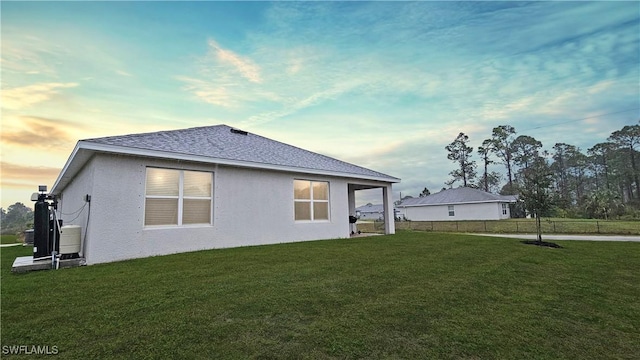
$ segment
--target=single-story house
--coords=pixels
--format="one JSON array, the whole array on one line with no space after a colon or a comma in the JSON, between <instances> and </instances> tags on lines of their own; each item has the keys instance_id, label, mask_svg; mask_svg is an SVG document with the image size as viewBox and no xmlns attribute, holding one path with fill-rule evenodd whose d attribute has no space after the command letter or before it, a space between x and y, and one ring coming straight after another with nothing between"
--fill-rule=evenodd
<instances>
[{"instance_id":1,"label":"single-story house","mask_svg":"<svg viewBox=\"0 0 640 360\"><path fill-rule=\"evenodd\" d=\"M506 196L493 194L477 189L465 187L448 189L444 190L437 193L428 195L424 197L406 199L396 206L399 211L399 216L403 216L412 221L437 221L460 220L497 220L511 218L509 204L517 202L517 197L510 195Z\"/></svg>"},{"instance_id":2,"label":"single-story house","mask_svg":"<svg viewBox=\"0 0 640 360\"><path fill-rule=\"evenodd\" d=\"M348 238L350 234L349 215L355 215L355 191L382 187L383 206L393 213L392 184L401 181L394 177L224 125L81 140L75 147L51 190L59 198L58 215L66 224L80 225L82 232L81 254L89 264L208 249L335 238ZM393 220L385 223L385 234L395 233Z\"/></svg>"},{"instance_id":3,"label":"single-story house","mask_svg":"<svg viewBox=\"0 0 640 360\"><path fill-rule=\"evenodd\" d=\"M384 218L384 206L381 204L373 204L369 203L367 204L356 208L356 217L363 220L378 220Z\"/></svg>"}]
</instances>

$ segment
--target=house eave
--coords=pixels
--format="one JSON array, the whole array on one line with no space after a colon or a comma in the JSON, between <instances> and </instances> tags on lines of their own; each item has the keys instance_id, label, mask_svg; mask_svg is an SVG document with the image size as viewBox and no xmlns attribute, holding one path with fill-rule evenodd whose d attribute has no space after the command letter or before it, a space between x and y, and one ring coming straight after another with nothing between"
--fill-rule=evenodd
<instances>
[{"instance_id":1,"label":"house eave","mask_svg":"<svg viewBox=\"0 0 640 360\"><path fill-rule=\"evenodd\" d=\"M399 183L400 179L389 176L378 176L364 175L342 172L270 164L195 155L144 149L111 145L100 144L84 141L79 141L70 156L53 186L51 190L51 194L59 194L69 183L95 153L101 153L114 154L162 159L175 160L249 168L317 175L332 176L337 177L375 181L389 183Z\"/></svg>"},{"instance_id":2,"label":"house eave","mask_svg":"<svg viewBox=\"0 0 640 360\"><path fill-rule=\"evenodd\" d=\"M78 142L67 160L56 180L51 188L50 193L58 195L68 184L71 180L80 170L88 160L90 158L90 154L85 158L80 146L80 142Z\"/></svg>"}]
</instances>

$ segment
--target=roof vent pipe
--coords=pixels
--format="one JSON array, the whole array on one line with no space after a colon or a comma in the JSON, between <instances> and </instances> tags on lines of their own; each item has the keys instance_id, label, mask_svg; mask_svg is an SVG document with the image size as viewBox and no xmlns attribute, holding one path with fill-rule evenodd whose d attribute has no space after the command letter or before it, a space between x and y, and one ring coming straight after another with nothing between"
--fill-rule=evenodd
<instances>
[{"instance_id":1,"label":"roof vent pipe","mask_svg":"<svg viewBox=\"0 0 640 360\"><path fill-rule=\"evenodd\" d=\"M241 129L232 128L230 129L231 133L243 135L248 135L248 133L247 131L239 130Z\"/></svg>"}]
</instances>

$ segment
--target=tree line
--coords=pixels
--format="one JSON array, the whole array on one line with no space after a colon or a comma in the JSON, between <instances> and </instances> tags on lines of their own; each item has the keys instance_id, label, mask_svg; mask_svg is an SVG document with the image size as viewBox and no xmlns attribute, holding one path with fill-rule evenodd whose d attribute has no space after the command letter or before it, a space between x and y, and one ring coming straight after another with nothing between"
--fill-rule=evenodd
<instances>
[{"instance_id":1,"label":"tree line","mask_svg":"<svg viewBox=\"0 0 640 360\"><path fill-rule=\"evenodd\" d=\"M448 174L452 177L444 183L450 187L457 184L503 195L519 195L521 202L514 210L514 216L524 216L525 210L532 214L540 211L542 216L597 218L640 218L640 121L638 125L628 125L619 130L612 132L606 140L593 146L585 151L568 143L555 143L551 150L545 150L542 143L533 137L517 133L515 128L509 125L501 125L493 128L491 136L484 140L475 153L473 147L469 146L469 138L463 131L445 148L448 152L447 158L458 166ZM491 164L503 164L506 175L506 183L500 187L504 174L489 170ZM537 210L529 209L532 205L528 203L537 197ZM474 155L479 157L480 169L478 175L478 167Z\"/></svg>"},{"instance_id":2,"label":"tree line","mask_svg":"<svg viewBox=\"0 0 640 360\"><path fill-rule=\"evenodd\" d=\"M2 234L17 234L31 227L34 221L33 214L33 210L26 206L20 202L16 202L15 204L11 205L5 210L4 208L0 208L0 225Z\"/></svg>"}]
</instances>

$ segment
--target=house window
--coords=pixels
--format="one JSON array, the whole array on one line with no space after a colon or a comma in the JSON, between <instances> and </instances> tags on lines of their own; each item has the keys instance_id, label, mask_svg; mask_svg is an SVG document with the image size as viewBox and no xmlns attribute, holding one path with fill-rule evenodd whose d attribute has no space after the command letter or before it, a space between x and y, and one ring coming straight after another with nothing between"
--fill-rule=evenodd
<instances>
[{"instance_id":1,"label":"house window","mask_svg":"<svg viewBox=\"0 0 640 360\"><path fill-rule=\"evenodd\" d=\"M507 215L507 204L503 203L501 204L502 206L502 213L503 215Z\"/></svg>"},{"instance_id":2,"label":"house window","mask_svg":"<svg viewBox=\"0 0 640 360\"><path fill-rule=\"evenodd\" d=\"M448 208L448 215L451 216L455 216L455 212L454 207L453 205L449 205Z\"/></svg>"},{"instance_id":3,"label":"house window","mask_svg":"<svg viewBox=\"0 0 640 360\"><path fill-rule=\"evenodd\" d=\"M147 168L146 175L145 210L145 217L144 222L145 226L155 226L172 225L176 226L198 224L212 224L212 173L206 172L178 170L155 168Z\"/></svg>"},{"instance_id":4,"label":"house window","mask_svg":"<svg viewBox=\"0 0 640 360\"><path fill-rule=\"evenodd\" d=\"M296 221L329 221L329 183L304 180L294 180L294 217Z\"/></svg>"}]
</instances>

